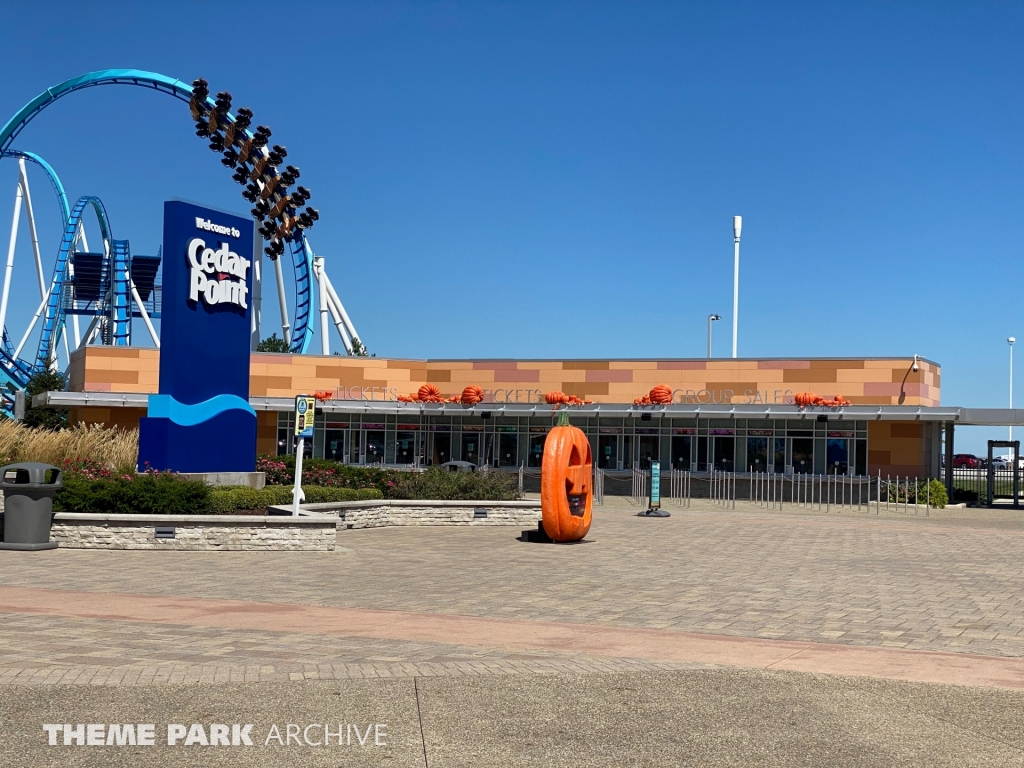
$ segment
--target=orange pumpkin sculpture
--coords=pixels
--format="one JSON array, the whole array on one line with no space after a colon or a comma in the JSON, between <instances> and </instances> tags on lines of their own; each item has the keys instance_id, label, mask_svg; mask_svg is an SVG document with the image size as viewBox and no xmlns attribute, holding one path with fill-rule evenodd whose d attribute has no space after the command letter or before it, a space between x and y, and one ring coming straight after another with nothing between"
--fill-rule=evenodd
<instances>
[{"instance_id":1,"label":"orange pumpkin sculpture","mask_svg":"<svg viewBox=\"0 0 1024 768\"><path fill-rule=\"evenodd\" d=\"M555 542L570 542L582 540L589 531L592 520L592 455L589 441L583 431L569 424L568 412L562 411L559 415L557 423L549 432L545 441L541 472L541 492L542 524L545 533Z\"/></svg>"},{"instance_id":2,"label":"orange pumpkin sculpture","mask_svg":"<svg viewBox=\"0 0 1024 768\"><path fill-rule=\"evenodd\" d=\"M419 389L417 393L417 399L422 402L441 402L441 393L438 387L433 384L424 384Z\"/></svg>"},{"instance_id":3,"label":"orange pumpkin sculpture","mask_svg":"<svg viewBox=\"0 0 1024 768\"><path fill-rule=\"evenodd\" d=\"M666 384L659 384L650 390L650 391L648 396L652 404L672 404L672 391Z\"/></svg>"},{"instance_id":4,"label":"orange pumpkin sculpture","mask_svg":"<svg viewBox=\"0 0 1024 768\"><path fill-rule=\"evenodd\" d=\"M549 392L545 394L545 401L549 404L563 404L568 403L568 395L560 391L556 391L554 392Z\"/></svg>"},{"instance_id":5,"label":"orange pumpkin sculpture","mask_svg":"<svg viewBox=\"0 0 1024 768\"><path fill-rule=\"evenodd\" d=\"M464 388L460 400L462 404L473 405L482 402L483 398L483 391L479 386L471 385Z\"/></svg>"}]
</instances>

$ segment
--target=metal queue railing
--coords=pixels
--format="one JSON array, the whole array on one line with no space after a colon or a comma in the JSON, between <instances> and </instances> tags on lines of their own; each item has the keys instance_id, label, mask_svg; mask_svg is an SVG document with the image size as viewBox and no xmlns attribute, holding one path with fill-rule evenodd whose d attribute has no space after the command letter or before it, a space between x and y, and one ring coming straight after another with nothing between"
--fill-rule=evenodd
<instances>
[{"instance_id":1,"label":"metal queue railing","mask_svg":"<svg viewBox=\"0 0 1024 768\"><path fill-rule=\"evenodd\" d=\"M928 515L931 508L931 482L924 478L904 476L882 478L880 473L874 477L834 474L802 474L784 475L780 473L760 472L739 473L716 470L705 472L672 469L662 472L662 502L686 508L690 507L693 499L706 499L712 504L734 509L739 500L767 509L782 511L787 507L826 512L848 510L880 513L883 508L888 512ZM608 470L595 467L593 482L595 504L603 505L606 494L629 497L634 504L641 505L647 502L650 485L650 470L637 467L630 470Z\"/></svg>"}]
</instances>

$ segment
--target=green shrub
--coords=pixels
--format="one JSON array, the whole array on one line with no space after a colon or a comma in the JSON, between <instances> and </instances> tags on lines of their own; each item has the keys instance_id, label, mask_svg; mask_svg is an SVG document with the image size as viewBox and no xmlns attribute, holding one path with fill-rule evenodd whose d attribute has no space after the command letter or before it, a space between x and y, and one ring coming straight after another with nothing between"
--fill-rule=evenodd
<instances>
[{"instance_id":1,"label":"green shrub","mask_svg":"<svg viewBox=\"0 0 1024 768\"><path fill-rule=\"evenodd\" d=\"M54 510L68 512L116 514L169 514L174 515L205 514L211 511L211 488L201 481L184 479L176 475L156 473L110 479L88 479L72 476L64 477L64 487L55 494Z\"/></svg>"},{"instance_id":2,"label":"green shrub","mask_svg":"<svg viewBox=\"0 0 1024 768\"><path fill-rule=\"evenodd\" d=\"M393 485L384 494L389 498L400 499L441 500L489 500L493 501L512 500L520 498L517 478L514 474L487 471L477 472L454 472L441 467L431 467L424 471L416 473L412 472L398 473Z\"/></svg>"},{"instance_id":3,"label":"green shrub","mask_svg":"<svg viewBox=\"0 0 1024 768\"><path fill-rule=\"evenodd\" d=\"M263 514L267 507L279 505L288 505L292 503L291 487L276 485L257 490L247 487L215 487L211 489L211 512L219 514L225 514L240 510ZM356 489L310 486L304 488L305 496L305 503L318 503L366 500L383 498L383 494L377 489Z\"/></svg>"},{"instance_id":4,"label":"green shrub","mask_svg":"<svg viewBox=\"0 0 1024 768\"><path fill-rule=\"evenodd\" d=\"M318 486L361 489L366 488L375 488L384 493L394 482L396 477L401 473L395 470L349 465L332 460L307 458L303 462L303 487ZM273 457L262 456L257 459L256 470L265 473L266 485L281 485L290 486L294 484L295 455Z\"/></svg>"},{"instance_id":5,"label":"green shrub","mask_svg":"<svg viewBox=\"0 0 1024 768\"><path fill-rule=\"evenodd\" d=\"M931 506L938 508L943 508L949 503L947 491L944 485L937 479L931 479L929 483L927 492L930 497Z\"/></svg>"}]
</instances>

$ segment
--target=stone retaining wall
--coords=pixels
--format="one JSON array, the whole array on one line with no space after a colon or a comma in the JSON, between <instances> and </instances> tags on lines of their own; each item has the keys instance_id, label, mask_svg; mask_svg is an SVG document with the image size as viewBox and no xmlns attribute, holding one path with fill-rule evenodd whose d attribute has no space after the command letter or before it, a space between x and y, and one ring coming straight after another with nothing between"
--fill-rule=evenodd
<instances>
[{"instance_id":1,"label":"stone retaining wall","mask_svg":"<svg viewBox=\"0 0 1024 768\"><path fill-rule=\"evenodd\" d=\"M331 551L335 549L337 519L333 517L307 516L296 518L275 516L171 515L115 515L68 513L57 513L53 522L50 538L64 548L168 550L187 551ZM157 527L174 529L174 538L156 538Z\"/></svg>"},{"instance_id":2,"label":"stone retaining wall","mask_svg":"<svg viewBox=\"0 0 1024 768\"><path fill-rule=\"evenodd\" d=\"M459 526L476 525L533 527L541 518L540 501L442 501L373 500L367 501L303 504L300 509L306 514L325 515L337 514L338 518L338 530L394 526L427 526L450 525ZM270 509L279 514L290 514L290 507L278 506Z\"/></svg>"}]
</instances>

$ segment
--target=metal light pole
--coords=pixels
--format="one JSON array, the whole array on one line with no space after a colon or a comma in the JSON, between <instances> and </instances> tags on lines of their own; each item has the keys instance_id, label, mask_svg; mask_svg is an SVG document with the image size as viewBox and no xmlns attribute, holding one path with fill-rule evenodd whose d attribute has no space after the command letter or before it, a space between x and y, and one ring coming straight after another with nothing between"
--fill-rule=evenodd
<instances>
[{"instance_id":1,"label":"metal light pole","mask_svg":"<svg viewBox=\"0 0 1024 768\"><path fill-rule=\"evenodd\" d=\"M709 360L712 356L712 322L715 321L721 320L721 316L716 314L708 314L707 341L707 357Z\"/></svg>"},{"instance_id":2,"label":"metal light pole","mask_svg":"<svg viewBox=\"0 0 1024 768\"><path fill-rule=\"evenodd\" d=\"M1009 374L1009 408L1013 410L1013 358L1012 351L1015 337L1007 337L1007 342L1009 346L1009 361L1010 365ZM1012 426L1009 426L1008 431L1008 440L1012 442Z\"/></svg>"},{"instance_id":3,"label":"metal light pole","mask_svg":"<svg viewBox=\"0 0 1024 768\"><path fill-rule=\"evenodd\" d=\"M736 359L738 352L738 319L739 285L740 245L740 241L742 225L742 216L734 216L733 224L734 234L734 273L732 347L732 357Z\"/></svg>"}]
</instances>

